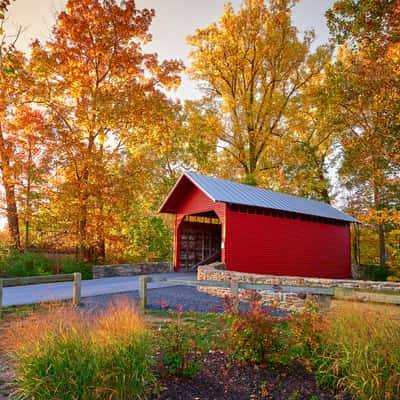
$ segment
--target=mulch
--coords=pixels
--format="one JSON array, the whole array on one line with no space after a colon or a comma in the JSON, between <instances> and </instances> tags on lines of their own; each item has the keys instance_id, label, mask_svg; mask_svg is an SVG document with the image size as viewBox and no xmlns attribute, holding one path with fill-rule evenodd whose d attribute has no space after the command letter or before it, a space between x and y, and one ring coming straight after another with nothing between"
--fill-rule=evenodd
<instances>
[{"instance_id":1,"label":"mulch","mask_svg":"<svg viewBox=\"0 0 400 400\"><path fill-rule=\"evenodd\" d=\"M353 400L352 396L345 392L336 394L331 390L324 390L317 385L315 377L304 368L300 363L287 367L268 369L255 366L247 366L234 362L229 363L223 351L213 351L208 353L201 362L202 368L196 376L189 378L164 375L160 364L155 372L158 382L160 393L150 398L154 400L255 400L259 399L290 400ZM13 398L12 393L15 389L12 371L3 355L0 359L0 400Z\"/></svg>"},{"instance_id":2,"label":"mulch","mask_svg":"<svg viewBox=\"0 0 400 400\"><path fill-rule=\"evenodd\" d=\"M160 393L151 398L161 400L254 400L259 399L288 400L353 400L352 396L347 393L336 394L331 390L324 390L317 385L315 377L310 373L299 362L289 367L281 367L277 369L268 369L255 366L247 366L234 362L229 363L223 351L214 351L207 354L201 363L203 368L196 376L190 378L166 376L157 372L157 376L160 387Z\"/></svg>"}]
</instances>

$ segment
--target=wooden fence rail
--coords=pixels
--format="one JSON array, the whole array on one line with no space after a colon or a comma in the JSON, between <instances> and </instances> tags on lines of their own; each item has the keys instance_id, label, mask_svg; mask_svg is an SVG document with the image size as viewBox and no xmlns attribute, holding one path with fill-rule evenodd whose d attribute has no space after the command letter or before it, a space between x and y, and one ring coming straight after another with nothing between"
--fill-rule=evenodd
<instances>
[{"instance_id":1,"label":"wooden fence rail","mask_svg":"<svg viewBox=\"0 0 400 400\"><path fill-rule=\"evenodd\" d=\"M29 285L49 283L72 281L74 280L74 274L72 273L70 274L51 275L33 276L24 277L10 278L2 279L3 283L3 287L10 287L24 285Z\"/></svg>"},{"instance_id":2,"label":"wooden fence rail","mask_svg":"<svg viewBox=\"0 0 400 400\"><path fill-rule=\"evenodd\" d=\"M239 296L239 289L254 290L259 290L284 293L300 293L308 295L320 295L322 300L337 299L341 299L359 301L365 301L390 304L400 304L400 292L397 294L386 290L376 290L372 291L367 289L355 288L345 288L337 287L333 288L319 287L291 286L259 284L231 281L188 280L154 277L143 275L139 277L139 305L144 309L147 304L147 284L153 282L164 282L177 283L188 286L198 286L222 288L230 289L231 296L237 300ZM234 307L239 306L235 302Z\"/></svg>"},{"instance_id":3,"label":"wooden fence rail","mask_svg":"<svg viewBox=\"0 0 400 400\"><path fill-rule=\"evenodd\" d=\"M397 295L392 292L383 290L367 290L359 289L343 288L337 287L334 291L334 298L337 299L350 300L364 302L369 302L391 304L400 304L400 291Z\"/></svg>"},{"instance_id":4,"label":"wooden fence rail","mask_svg":"<svg viewBox=\"0 0 400 400\"><path fill-rule=\"evenodd\" d=\"M231 281L214 281L173 279L161 277L155 277L144 275L139 277L139 303L140 307L145 308L147 304L147 285L152 282L167 282L190 286L198 286L222 288L229 289L232 297L236 299L234 307L238 307L239 289L254 290L259 290L284 293L300 293L308 295L315 295L322 296L322 299L341 299L359 301L365 301L390 304L400 304L400 295L386 290L376 290L344 288L337 287L335 288L292 286L259 284ZM31 285L45 283L49 283L73 281L73 304L78 305L81 300L81 273L75 273L71 274L16 278L0 279L0 314L2 309L3 299L4 287L8 287L22 285Z\"/></svg>"},{"instance_id":5,"label":"wooden fence rail","mask_svg":"<svg viewBox=\"0 0 400 400\"><path fill-rule=\"evenodd\" d=\"M74 305L78 305L81 300L81 273L75 272L77 273L55 275L37 276L13 278L0 279L0 314L2 309L3 301L3 288L8 287L12 287L24 285L31 285L47 283L65 282L72 281L72 301Z\"/></svg>"}]
</instances>

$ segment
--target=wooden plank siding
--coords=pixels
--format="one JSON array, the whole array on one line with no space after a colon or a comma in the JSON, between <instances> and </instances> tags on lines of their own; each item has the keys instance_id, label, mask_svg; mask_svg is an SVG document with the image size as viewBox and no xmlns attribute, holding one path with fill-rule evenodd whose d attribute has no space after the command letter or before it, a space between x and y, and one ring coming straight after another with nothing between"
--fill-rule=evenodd
<instances>
[{"instance_id":1,"label":"wooden plank siding","mask_svg":"<svg viewBox=\"0 0 400 400\"><path fill-rule=\"evenodd\" d=\"M227 236L225 242L225 257L227 269L247 273L253 273L273 275L289 275L294 276L345 279L351 277L350 246L349 247L350 233L349 224L336 225L310 221L305 221L297 217L297 219L291 218L291 213L275 212L275 216L253 213L253 214L227 210L226 223Z\"/></svg>"}]
</instances>

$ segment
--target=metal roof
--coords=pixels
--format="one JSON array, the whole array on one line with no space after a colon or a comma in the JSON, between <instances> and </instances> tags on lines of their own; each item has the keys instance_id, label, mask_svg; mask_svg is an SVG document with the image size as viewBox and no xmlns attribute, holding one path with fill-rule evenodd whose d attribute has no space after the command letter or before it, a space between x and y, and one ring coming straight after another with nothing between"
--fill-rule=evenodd
<instances>
[{"instance_id":1,"label":"metal roof","mask_svg":"<svg viewBox=\"0 0 400 400\"><path fill-rule=\"evenodd\" d=\"M267 208L298 213L308 215L330 218L338 220L357 223L359 221L326 203L273 191L248 185L191 172L185 172L183 175L187 176L191 181L203 191L213 200L227 203Z\"/></svg>"}]
</instances>

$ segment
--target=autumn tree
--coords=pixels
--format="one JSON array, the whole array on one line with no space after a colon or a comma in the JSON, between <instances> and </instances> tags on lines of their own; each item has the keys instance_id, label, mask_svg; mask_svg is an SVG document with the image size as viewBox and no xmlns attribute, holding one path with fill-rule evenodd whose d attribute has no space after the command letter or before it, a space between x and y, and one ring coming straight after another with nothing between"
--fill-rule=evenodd
<instances>
[{"instance_id":1,"label":"autumn tree","mask_svg":"<svg viewBox=\"0 0 400 400\"><path fill-rule=\"evenodd\" d=\"M326 75L322 73L310 79L300 90L298 94L287 108L285 116L284 140L277 141L272 153L277 160L278 167L275 172L279 177L279 189L304 197L311 198L329 203L334 197L334 191L332 187L330 176L335 159L335 155L340 136L333 120L334 113L329 97ZM267 174L266 179L272 180Z\"/></svg>"},{"instance_id":2,"label":"autumn tree","mask_svg":"<svg viewBox=\"0 0 400 400\"><path fill-rule=\"evenodd\" d=\"M178 147L181 151L178 158L181 161L183 169L194 169L205 174L218 174L219 158L218 151L220 150L219 145L219 139L223 132L223 125L218 114L218 107L203 99L198 101L192 100L185 101L184 106L181 111L180 142L180 146Z\"/></svg>"},{"instance_id":3,"label":"autumn tree","mask_svg":"<svg viewBox=\"0 0 400 400\"><path fill-rule=\"evenodd\" d=\"M18 249L23 247L20 235L22 221L25 235L24 248L29 244L30 221L33 214L33 208L39 197L42 187L39 188L39 182L48 171L47 166L52 153L47 146L50 135L50 128L45 122L42 114L37 110L32 109L28 94L29 88L34 83L26 67L26 60L21 52L16 51L13 43L8 45L4 44L0 47L2 51L1 57L3 67L0 74L0 102L1 106L0 119L0 181L4 190L4 202L8 225L14 247Z\"/></svg>"},{"instance_id":4,"label":"autumn tree","mask_svg":"<svg viewBox=\"0 0 400 400\"><path fill-rule=\"evenodd\" d=\"M17 173L15 169L16 164L15 155L15 141L10 130L10 121L15 111L15 105L22 101L24 91L25 71L25 65L26 61L24 55L15 49L15 42L18 38L18 34L12 43L7 42L7 36L3 35L0 44L0 165L1 179L4 190L5 202L5 207L8 225L14 247L20 249L21 245L19 227L19 220L16 189L16 177Z\"/></svg>"},{"instance_id":5,"label":"autumn tree","mask_svg":"<svg viewBox=\"0 0 400 400\"><path fill-rule=\"evenodd\" d=\"M31 240L31 232L32 224L36 218L41 205L46 200L44 195L46 191L48 176L51 174L53 158L52 133L51 128L41 112L32 108L31 104L22 102L22 104L15 104L13 115L8 122L8 130L9 138L13 143L13 167L16 187L17 191L18 215L20 223L20 230L24 237L24 249L30 248Z\"/></svg>"},{"instance_id":6,"label":"autumn tree","mask_svg":"<svg viewBox=\"0 0 400 400\"><path fill-rule=\"evenodd\" d=\"M9 6L10 6L11 2L10 0L0 0L0 20L4 18ZM0 27L0 34L2 31L2 27Z\"/></svg>"},{"instance_id":7,"label":"autumn tree","mask_svg":"<svg viewBox=\"0 0 400 400\"><path fill-rule=\"evenodd\" d=\"M225 128L218 138L224 145L224 150L241 170L241 174L245 181L255 184L261 172L276 169L280 163L280 159L271 159L271 151L275 146L275 142L285 136L285 113L303 86L311 79L320 73L330 53L321 47L312 54L310 48L313 37L311 32L305 34L304 39L299 39L298 32L291 22L291 10L297 1L290 0L280 1L245 0L237 12L229 2L220 20L204 29L199 29L188 40L193 49L191 56L192 63L190 71L191 77L200 82L208 97L219 103L219 114Z\"/></svg>"},{"instance_id":8,"label":"autumn tree","mask_svg":"<svg viewBox=\"0 0 400 400\"><path fill-rule=\"evenodd\" d=\"M382 55L388 46L397 45L400 40L400 4L399 0L378 1L362 0L337 0L334 4L332 8L328 10L326 14L328 27L332 35L338 44L342 44L346 43L355 49L366 45L373 47L379 51Z\"/></svg>"},{"instance_id":9,"label":"autumn tree","mask_svg":"<svg viewBox=\"0 0 400 400\"><path fill-rule=\"evenodd\" d=\"M156 146L164 141L160 132L165 125L161 110L172 106L161 90L176 87L179 82L178 74L182 63L175 61L158 62L156 54L146 54L141 47L150 40L149 27L154 15L154 10L138 10L133 0L119 2L112 0L69 0L64 11L58 16L51 40L43 45L37 41L32 46L31 68L38 82L37 89L32 91L32 97L41 108L51 123L57 145L57 166L52 184L53 200L63 202L67 216L72 219L69 227L76 231L76 242L80 250L80 257L86 259L104 258L107 221L110 207L116 194L114 177L124 158L133 154L139 158L143 151L149 151L149 143L153 143L153 152L162 150ZM122 193L126 197L131 193Z\"/></svg>"},{"instance_id":10,"label":"autumn tree","mask_svg":"<svg viewBox=\"0 0 400 400\"><path fill-rule=\"evenodd\" d=\"M107 206L109 211L107 221L110 225L109 230L112 234L109 249L109 255L115 259L137 261L162 261L170 258L172 249L171 243L173 222L164 216L158 215L158 209L164 198L179 175L179 168L182 151L182 136L179 104L172 104L166 101L160 94L158 106L154 105L155 97L152 106L147 108L147 115L148 121L144 120L142 125L136 127L139 131L123 152L124 156L121 162L115 163L112 170L114 180L112 201Z\"/></svg>"},{"instance_id":11,"label":"autumn tree","mask_svg":"<svg viewBox=\"0 0 400 400\"><path fill-rule=\"evenodd\" d=\"M399 5L397 1L378 3L361 0L356 2L344 0L337 2L327 14L329 26L338 43L342 44L335 65L328 71L331 87L330 98L337 106L337 117L341 119L343 158L343 165L340 172L343 181L351 193L351 207L357 208L361 219L369 226L374 226L378 234L380 266L385 267L387 259L387 248L386 237L397 226L394 217L399 206L400 146L400 100L398 94L400 86L400 76L395 54L399 41Z\"/></svg>"}]
</instances>

